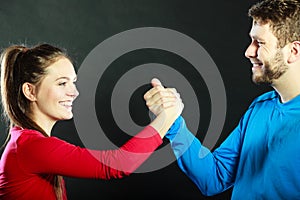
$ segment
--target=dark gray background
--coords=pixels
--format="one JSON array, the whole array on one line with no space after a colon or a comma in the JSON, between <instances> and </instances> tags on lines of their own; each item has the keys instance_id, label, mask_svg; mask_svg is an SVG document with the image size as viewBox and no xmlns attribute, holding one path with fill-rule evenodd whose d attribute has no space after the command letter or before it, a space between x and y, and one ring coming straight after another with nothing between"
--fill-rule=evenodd
<instances>
[{"instance_id":1,"label":"dark gray background","mask_svg":"<svg viewBox=\"0 0 300 200\"><path fill-rule=\"evenodd\" d=\"M56 45L67 49L74 61L76 70L91 50L101 42L110 37L125 30L141 27L162 27L172 29L187 35L202 45L214 60L222 76L225 85L227 97L227 114L224 128L217 146L224 140L235 126L253 98L269 89L255 86L251 81L250 63L244 56L244 52L249 42L248 32L252 23L247 16L247 10L255 1L228 0L224 1L220 0L203 1L197 0L93 0L82 1L76 0L71 1L63 0L36 1L30 0L23 1L18 0L0 1L0 47L4 48L12 44L20 44L24 43L30 45L44 42ZM179 199L230 199L230 190L214 197L204 197L196 187L179 169L175 163L155 172L133 174L129 177L119 180L92 180L71 178L65 177L68 192L69 200L86 199L115 199L120 198L124 199L135 198L145 199L156 198ZM197 91L201 91L201 77L194 76L192 71L184 71L184 61L160 51L145 50L132 53L119 59L113 64L116 68L121 66L136 65L149 62L160 62L173 66L182 66L182 71L188 78L190 72L190 81ZM82 146L72 120L64 122L60 122L54 127L53 134L74 144ZM102 119L110 115L108 108L100 108L108 101L102 99L101 95L105 96L105 88L98 93L96 99L98 103L96 107L102 124L105 124L107 130L119 131L111 119ZM133 98L131 107L138 107L131 110L134 120L142 125L148 123L149 119L145 118L146 111L141 102ZM112 70L107 72L99 84L99 88L108 85L107 90L109 90L110 81L119 78L113 76L116 72ZM196 135L201 141L204 137L203 133L209 122L205 119L200 124L202 128ZM0 125L0 138L2 143L5 136L5 126L2 119ZM119 145L125 142L127 138L111 138ZM144 93L149 86L143 86L136 92L137 96ZM203 108L200 114L209 120L209 111ZM197 94L202 108L209 104L204 99L201 103L201 94ZM207 97L204 91L203 97Z\"/></svg>"}]
</instances>

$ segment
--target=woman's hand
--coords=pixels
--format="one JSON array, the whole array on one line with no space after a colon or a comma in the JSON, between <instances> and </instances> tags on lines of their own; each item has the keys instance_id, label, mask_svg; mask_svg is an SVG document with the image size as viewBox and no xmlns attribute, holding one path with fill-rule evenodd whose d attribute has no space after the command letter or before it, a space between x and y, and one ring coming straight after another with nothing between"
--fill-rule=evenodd
<instances>
[{"instance_id":1,"label":"woman's hand","mask_svg":"<svg viewBox=\"0 0 300 200\"><path fill-rule=\"evenodd\" d=\"M179 93L177 92L175 88L164 88L161 83L158 79L154 78L151 82L153 87L149 91L145 93L144 98L149 109L152 112L157 116L154 121L149 125L151 125L159 132L162 137L164 136L173 123L182 112L184 107L184 105L181 98L180 97Z\"/></svg>"}]
</instances>

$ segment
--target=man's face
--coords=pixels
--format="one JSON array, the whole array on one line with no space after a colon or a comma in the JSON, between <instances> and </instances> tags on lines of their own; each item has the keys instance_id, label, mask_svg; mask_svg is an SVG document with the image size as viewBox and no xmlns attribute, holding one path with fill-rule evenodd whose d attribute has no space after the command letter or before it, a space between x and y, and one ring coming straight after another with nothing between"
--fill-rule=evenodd
<instances>
[{"instance_id":1,"label":"man's face","mask_svg":"<svg viewBox=\"0 0 300 200\"><path fill-rule=\"evenodd\" d=\"M245 56L250 59L252 65L252 79L254 83L261 84L273 84L277 80L287 71L288 67L285 62L283 54L282 49L278 47L278 40L273 33L268 23L264 24L253 22L253 24L250 33L251 40L252 40L245 53Z\"/></svg>"}]
</instances>

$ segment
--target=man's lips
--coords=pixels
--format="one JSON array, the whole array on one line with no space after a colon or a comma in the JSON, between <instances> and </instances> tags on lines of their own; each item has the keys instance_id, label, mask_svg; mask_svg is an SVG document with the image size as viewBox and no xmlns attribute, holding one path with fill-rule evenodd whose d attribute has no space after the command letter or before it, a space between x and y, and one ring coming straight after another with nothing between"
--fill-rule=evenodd
<instances>
[{"instance_id":1,"label":"man's lips","mask_svg":"<svg viewBox=\"0 0 300 200\"><path fill-rule=\"evenodd\" d=\"M262 69L263 65L262 63L256 62L252 62L252 71L259 70L257 69Z\"/></svg>"}]
</instances>

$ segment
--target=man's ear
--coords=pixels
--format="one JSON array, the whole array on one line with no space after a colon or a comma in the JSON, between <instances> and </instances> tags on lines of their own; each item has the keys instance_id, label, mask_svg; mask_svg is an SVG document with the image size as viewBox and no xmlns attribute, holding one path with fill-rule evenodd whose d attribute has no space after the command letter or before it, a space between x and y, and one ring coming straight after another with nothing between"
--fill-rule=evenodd
<instances>
[{"instance_id":1,"label":"man's ear","mask_svg":"<svg viewBox=\"0 0 300 200\"><path fill-rule=\"evenodd\" d=\"M296 60L300 61L300 41L295 41L291 43L291 53L289 57L288 58L288 63L292 63L298 61Z\"/></svg>"},{"instance_id":2,"label":"man's ear","mask_svg":"<svg viewBox=\"0 0 300 200\"><path fill-rule=\"evenodd\" d=\"M35 90L36 88L33 84L26 82L22 85L22 91L26 98L31 101L36 101L36 92Z\"/></svg>"}]
</instances>

